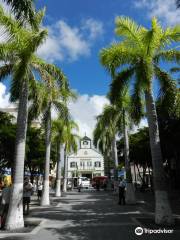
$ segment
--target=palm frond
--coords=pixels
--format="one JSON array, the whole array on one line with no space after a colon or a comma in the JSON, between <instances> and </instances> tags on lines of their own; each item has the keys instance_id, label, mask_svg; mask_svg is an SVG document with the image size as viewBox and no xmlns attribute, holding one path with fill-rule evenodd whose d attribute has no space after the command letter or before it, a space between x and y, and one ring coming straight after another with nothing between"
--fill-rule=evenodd
<instances>
[{"instance_id":1,"label":"palm frond","mask_svg":"<svg viewBox=\"0 0 180 240\"><path fill-rule=\"evenodd\" d=\"M60 118L67 120L69 119L69 112L66 104L62 102L55 100L54 102L53 100L53 105L55 109L55 110L58 114Z\"/></svg>"},{"instance_id":2,"label":"palm frond","mask_svg":"<svg viewBox=\"0 0 180 240\"><path fill-rule=\"evenodd\" d=\"M143 107L142 98L143 92L142 81L142 77L139 78L139 75L136 71L136 80L134 85L132 94L131 94L130 111L130 115L135 124L139 124L141 117L142 119L143 113Z\"/></svg>"},{"instance_id":3,"label":"palm frond","mask_svg":"<svg viewBox=\"0 0 180 240\"><path fill-rule=\"evenodd\" d=\"M176 25L176 26L170 28L166 28L165 31L164 30L161 38L161 44L165 45L163 46L170 44L172 42L176 42L180 41L180 25Z\"/></svg>"},{"instance_id":4,"label":"palm frond","mask_svg":"<svg viewBox=\"0 0 180 240\"><path fill-rule=\"evenodd\" d=\"M137 57L136 52L129 48L129 49L122 44L112 44L109 48L105 48L101 50L100 55L100 59L102 64L111 74L113 77L115 74L115 70L122 65L127 64L134 64L135 60Z\"/></svg>"},{"instance_id":5,"label":"palm frond","mask_svg":"<svg viewBox=\"0 0 180 240\"><path fill-rule=\"evenodd\" d=\"M36 27L35 15L35 11L34 2L33 0L2 0L11 6L11 9L14 14L16 18L16 19L20 20L20 22L28 21L32 26Z\"/></svg>"},{"instance_id":6,"label":"palm frond","mask_svg":"<svg viewBox=\"0 0 180 240\"><path fill-rule=\"evenodd\" d=\"M141 38L142 32L146 31L144 30L146 29L141 26L137 25L133 20L127 17L117 17L115 21L116 26L115 31L116 34L120 36L125 38L125 40L128 40L128 43L133 42L135 46L142 47L142 43Z\"/></svg>"},{"instance_id":7,"label":"palm frond","mask_svg":"<svg viewBox=\"0 0 180 240\"><path fill-rule=\"evenodd\" d=\"M151 29L144 34L143 39L142 39L145 50L145 55L148 56L153 57L155 52L160 48L161 44L160 39L161 39L162 31L163 31L160 25L155 17L152 20L152 25Z\"/></svg>"},{"instance_id":8,"label":"palm frond","mask_svg":"<svg viewBox=\"0 0 180 240\"><path fill-rule=\"evenodd\" d=\"M175 104L177 88L176 87L176 81L166 72L160 69L159 67L155 66L155 75L159 81L161 87L160 89L159 98L160 100L163 104L166 109L170 109L173 108L174 102Z\"/></svg>"},{"instance_id":9,"label":"palm frond","mask_svg":"<svg viewBox=\"0 0 180 240\"><path fill-rule=\"evenodd\" d=\"M0 67L0 81L2 81L3 80L11 74L12 74L13 66L13 64L6 64Z\"/></svg>"},{"instance_id":10,"label":"palm frond","mask_svg":"<svg viewBox=\"0 0 180 240\"><path fill-rule=\"evenodd\" d=\"M180 72L180 67L172 67L170 70L171 74L172 73Z\"/></svg>"},{"instance_id":11,"label":"palm frond","mask_svg":"<svg viewBox=\"0 0 180 240\"><path fill-rule=\"evenodd\" d=\"M115 76L110 86L110 90L109 95L108 95L111 102L113 103L117 102L120 97L122 94L124 90L129 84L130 79L132 78L135 70L135 67L131 67L123 70Z\"/></svg>"},{"instance_id":12,"label":"palm frond","mask_svg":"<svg viewBox=\"0 0 180 240\"><path fill-rule=\"evenodd\" d=\"M161 60L168 62L174 62L179 63L180 61L180 51L179 51L175 49L170 49L172 50L167 50L161 51L157 54L156 54L154 58L154 62L157 63Z\"/></svg>"}]
</instances>

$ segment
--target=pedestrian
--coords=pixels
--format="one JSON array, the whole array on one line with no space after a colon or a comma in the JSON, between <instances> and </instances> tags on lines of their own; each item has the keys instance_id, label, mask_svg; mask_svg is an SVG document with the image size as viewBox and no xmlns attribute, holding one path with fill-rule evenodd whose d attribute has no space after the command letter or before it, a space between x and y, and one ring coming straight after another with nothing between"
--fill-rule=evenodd
<instances>
[{"instance_id":1,"label":"pedestrian","mask_svg":"<svg viewBox=\"0 0 180 240\"><path fill-rule=\"evenodd\" d=\"M23 213L28 215L29 213L29 206L31 198L32 191L32 187L33 187L31 182L30 182L29 178L26 178L24 182L23 197Z\"/></svg>"},{"instance_id":2,"label":"pedestrian","mask_svg":"<svg viewBox=\"0 0 180 240\"><path fill-rule=\"evenodd\" d=\"M99 191L100 189L100 180L98 178L96 181L96 190Z\"/></svg>"},{"instance_id":3,"label":"pedestrian","mask_svg":"<svg viewBox=\"0 0 180 240\"><path fill-rule=\"evenodd\" d=\"M125 205L125 179L124 181L121 177L120 179L119 184L119 201L118 203L120 206L122 201L123 205Z\"/></svg>"},{"instance_id":4,"label":"pedestrian","mask_svg":"<svg viewBox=\"0 0 180 240\"><path fill-rule=\"evenodd\" d=\"M37 184L35 180L33 180L32 189L32 194L33 196L36 191L37 193Z\"/></svg>"},{"instance_id":5,"label":"pedestrian","mask_svg":"<svg viewBox=\"0 0 180 240\"><path fill-rule=\"evenodd\" d=\"M104 191L108 190L107 189L107 179L104 179L103 183Z\"/></svg>"},{"instance_id":6,"label":"pedestrian","mask_svg":"<svg viewBox=\"0 0 180 240\"><path fill-rule=\"evenodd\" d=\"M79 176L78 178L78 182L77 180L78 186L78 192L82 191L81 190L82 184L82 180Z\"/></svg>"},{"instance_id":7,"label":"pedestrian","mask_svg":"<svg viewBox=\"0 0 180 240\"><path fill-rule=\"evenodd\" d=\"M3 229L5 225L7 215L9 207L10 198L11 190L11 186L8 186L8 185L5 181L4 186L4 187L2 191L1 207L1 214L0 212L1 218L0 217L1 228Z\"/></svg>"},{"instance_id":8,"label":"pedestrian","mask_svg":"<svg viewBox=\"0 0 180 240\"><path fill-rule=\"evenodd\" d=\"M41 180L39 183L38 181L38 199L39 201L42 195L43 185Z\"/></svg>"}]
</instances>

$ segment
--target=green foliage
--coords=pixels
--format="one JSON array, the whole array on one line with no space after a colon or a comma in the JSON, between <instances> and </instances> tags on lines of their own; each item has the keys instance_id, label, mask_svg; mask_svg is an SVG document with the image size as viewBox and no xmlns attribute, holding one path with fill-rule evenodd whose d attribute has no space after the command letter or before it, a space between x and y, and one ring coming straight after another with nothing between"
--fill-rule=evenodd
<instances>
[{"instance_id":1,"label":"green foliage","mask_svg":"<svg viewBox=\"0 0 180 240\"><path fill-rule=\"evenodd\" d=\"M25 22L30 24L35 28L37 28L38 27L37 22L37 18L39 18L39 16L36 16L35 8L33 0L2 0L5 2L9 5L10 5L11 9L15 16L17 20L19 20L22 25Z\"/></svg>"},{"instance_id":2,"label":"green foliage","mask_svg":"<svg viewBox=\"0 0 180 240\"><path fill-rule=\"evenodd\" d=\"M26 146L26 154L25 167L29 169L30 171L35 170L42 172L42 171L44 164L45 145L45 141L44 136L41 129L37 129L32 127L28 127L27 133Z\"/></svg>"},{"instance_id":3,"label":"green foliage","mask_svg":"<svg viewBox=\"0 0 180 240\"><path fill-rule=\"evenodd\" d=\"M6 113L0 112L0 171L4 168L8 168L13 166L14 154L15 139L16 131L16 125L12 123L14 117Z\"/></svg>"},{"instance_id":4,"label":"green foliage","mask_svg":"<svg viewBox=\"0 0 180 240\"><path fill-rule=\"evenodd\" d=\"M146 127L142 129L141 129L136 133L135 134L131 134L129 139L130 141L130 160L134 162L135 164L139 164L141 166L145 166L152 167L151 156L150 146L149 141L149 131L147 127Z\"/></svg>"},{"instance_id":5,"label":"green foliage","mask_svg":"<svg viewBox=\"0 0 180 240\"><path fill-rule=\"evenodd\" d=\"M110 89L109 95L112 102L118 101L120 95L124 88L127 88L131 89L132 95L131 106L132 104L132 112L131 116L136 122L142 117L143 111L144 93L152 88L152 82L158 79L161 87L161 91L166 99L167 104L171 104L173 101L172 99L175 94L175 84L169 74L161 69L159 65L160 60L174 62L178 63L180 58L180 54L177 49L169 48L169 45L173 42L178 42L180 39L180 26L178 25L174 27L163 29L158 22L156 18L152 19L150 30L136 24L134 21L127 17L116 17L116 27L115 31L117 35L121 37L121 41L119 43L113 44L110 47L102 49L100 53L100 60L102 64L111 74L113 80Z\"/></svg>"}]
</instances>

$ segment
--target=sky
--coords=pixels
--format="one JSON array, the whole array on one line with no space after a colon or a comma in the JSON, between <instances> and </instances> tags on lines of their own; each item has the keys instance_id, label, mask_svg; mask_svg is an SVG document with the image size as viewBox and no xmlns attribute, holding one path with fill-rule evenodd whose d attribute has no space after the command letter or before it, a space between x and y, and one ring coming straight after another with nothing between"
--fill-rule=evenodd
<instances>
[{"instance_id":1,"label":"sky","mask_svg":"<svg viewBox=\"0 0 180 240\"><path fill-rule=\"evenodd\" d=\"M128 16L133 19L138 23L147 27L150 26L150 20L153 16L157 17L163 26L172 25L177 24L180 17L180 10L176 10L175 0L97 0L36 0L36 7L39 9L46 7L46 15L42 25L49 30L49 35L46 41L38 50L37 54L46 60L59 66L67 76L69 80L71 88L75 90L78 94L78 100L74 103L70 103L70 110L73 118L79 124L81 137L85 133L92 138L92 131L96 122L95 117L100 114L104 105L108 103L106 96L110 82L110 78L108 74L101 65L99 59L99 53L102 48L106 47L114 41L119 39L114 35L114 20L116 16ZM0 107L7 107L9 103L8 83L0 83ZM146 125L146 121L142 120L141 126Z\"/></svg>"}]
</instances>

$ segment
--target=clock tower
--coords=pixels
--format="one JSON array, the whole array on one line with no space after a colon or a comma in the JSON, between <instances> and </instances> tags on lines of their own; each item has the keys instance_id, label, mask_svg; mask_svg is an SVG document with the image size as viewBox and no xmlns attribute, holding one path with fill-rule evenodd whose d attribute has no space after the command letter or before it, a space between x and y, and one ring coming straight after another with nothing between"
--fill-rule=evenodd
<instances>
[{"instance_id":1,"label":"clock tower","mask_svg":"<svg viewBox=\"0 0 180 240\"><path fill-rule=\"evenodd\" d=\"M91 139L86 136L85 136L81 139L80 144L80 148L83 149L91 149Z\"/></svg>"}]
</instances>

